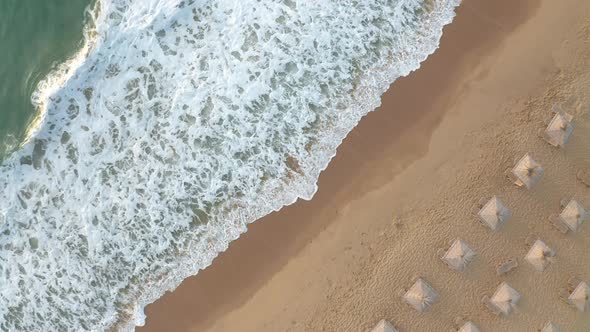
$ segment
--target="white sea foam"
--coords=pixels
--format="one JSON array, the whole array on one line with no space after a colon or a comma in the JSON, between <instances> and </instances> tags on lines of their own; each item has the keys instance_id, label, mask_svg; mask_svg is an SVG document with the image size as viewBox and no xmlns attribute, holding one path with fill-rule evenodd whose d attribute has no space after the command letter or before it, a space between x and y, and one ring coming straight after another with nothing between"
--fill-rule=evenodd
<instances>
[{"instance_id":1,"label":"white sea foam","mask_svg":"<svg viewBox=\"0 0 590 332\"><path fill-rule=\"evenodd\" d=\"M115 325L126 331L143 322L143 307L205 266L253 221L300 198L310 199L316 191L316 179L334 155L337 147L362 116L379 106L379 98L392 81L413 71L438 45L443 26L451 21L459 0L305 0L99 0L100 10L95 20L96 39L86 56L62 83L46 86L46 112L29 142L0 165L0 330L103 330Z\"/></svg>"},{"instance_id":2,"label":"white sea foam","mask_svg":"<svg viewBox=\"0 0 590 332\"><path fill-rule=\"evenodd\" d=\"M80 48L68 59L54 68L37 84L36 88L31 97L31 102L37 111L37 113L29 125L24 140L19 145L26 144L36 133L44 119L50 97L58 91L84 62L95 44L97 37L95 28L96 16L99 11L99 1L85 10L85 27L83 33L83 42ZM12 149L7 149L4 151L12 151Z\"/></svg>"}]
</instances>

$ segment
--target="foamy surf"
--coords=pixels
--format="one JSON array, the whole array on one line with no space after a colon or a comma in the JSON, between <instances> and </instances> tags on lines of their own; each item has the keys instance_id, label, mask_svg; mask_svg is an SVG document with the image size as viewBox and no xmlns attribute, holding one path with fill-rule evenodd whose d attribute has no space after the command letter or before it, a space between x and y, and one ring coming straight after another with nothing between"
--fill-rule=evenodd
<instances>
[{"instance_id":1,"label":"foamy surf","mask_svg":"<svg viewBox=\"0 0 590 332\"><path fill-rule=\"evenodd\" d=\"M37 114L28 126L25 138L21 145L27 143L35 134L36 130L40 128L40 125L43 121L50 98L54 94L69 80L75 72L84 62L93 48L98 38L95 28L96 17L100 9L98 0L92 7L86 9L85 14L85 28L83 32L83 38L81 47L68 59L54 68L37 84L36 88L31 97L31 102L37 111Z\"/></svg>"},{"instance_id":2,"label":"foamy surf","mask_svg":"<svg viewBox=\"0 0 590 332\"><path fill-rule=\"evenodd\" d=\"M450 23L459 0L336 1L176 0L99 0L100 9L95 19L96 38L92 48L64 81L47 87L46 111L29 142L0 165L0 328L8 330L101 330L116 327L126 331L144 322L143 307L206 266L253 221L300 198L312 199L319 174L326 167L342 140L364 115L379 106L381 95L394 80L411 72L437 48L444 24Z\"/></svg>"}]
</instances>

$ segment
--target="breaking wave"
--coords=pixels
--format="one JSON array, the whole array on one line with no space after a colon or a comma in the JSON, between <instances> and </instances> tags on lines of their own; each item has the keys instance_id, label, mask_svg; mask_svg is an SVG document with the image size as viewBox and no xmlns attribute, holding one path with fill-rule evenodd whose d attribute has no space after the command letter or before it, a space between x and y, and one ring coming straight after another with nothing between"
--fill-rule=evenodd
<instances>
[{"instance_id":1,"label":"breaking wave","mask_svg":"<svg viewBox=\"0 0 590 332\"><path fill-rule=\"evenodd\" d=\"M460 0L98 0L89 40L80 55L41 84L33 100L45 110L28 142L6 159L0 167L0 330L101 330L116 327L127 331L144 322L143 308L189 276L204 268L255 220L300 198L311 199L316 190L316 180L333 156L340 142L362 117L380 104L380 97L393 81L410 73L437 48L444 24L450 23Z\"/></svg>"}]
</instances>

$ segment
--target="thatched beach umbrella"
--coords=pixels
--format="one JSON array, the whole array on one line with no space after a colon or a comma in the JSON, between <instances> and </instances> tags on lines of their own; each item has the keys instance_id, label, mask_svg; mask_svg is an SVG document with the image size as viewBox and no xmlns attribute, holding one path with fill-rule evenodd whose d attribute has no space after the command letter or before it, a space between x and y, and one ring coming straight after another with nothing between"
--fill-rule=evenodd
<instances>
[{"instance_id":1,"label":"thatched beach umbrella","mask_svg":"<svg viewBox=\"0 0 590 332\"><path fill-rule=\"evenodd\" d=\"M474 324L470 321L468 321L457 331L460 332L480 332L479 328Z\"/></svg>"},{"instance_id":2,"label":"thatched beach umbrella","mask_svg":"<svg viewBox=\"0 0 590 332\"><path fill-rule=\"evenodd\" d=\"M557 147L562 147L566 144L570 137L573 132L573 127L568 118L564 113L560 112L556 112L554 116L545 130L543 135L544 140L550 144Z\"/></svg>"},{"instance_id":3,"label":"thatched beach umbrella","mask_svg":"<svg viewBox=\"0 0 590 332\"><path fill-rule=\"evenodd\" d=\"M540 180L544 172L544 171L540 164L533 160L529 152L518 161L516 165L512 170L512 175L516 178L515 183L519 186L526 186L527 189L532 189Z\"/></svg>"},{"instance_id":4,"label":"thatched beach umbrella","mask_svg":"<svg viewBox=\"0 0 590 332\"><path fill-rule=\"evenodd\" d=\"M561 331L556 325L551 322L548 322L543 328L541 331L542 332L559 332Z\"/></svg>"},{"instance_id":5,"label":"thatched beach umbrella","mask_svg":"<svg viewBox=\"0 0 590 332\"><path fill-rule=\"evenodd\" d=\"M582 223L588 218L589 214L587 210L578 202L572 199L565 207L560 214L559 217L564 224L570 229L574 232L578 230Z\"/></svg>"},{"instance_id":6,"label":"thatched beach umbrella","mask_svg":"<svg viewBox=\"0 0 590 332\"><path fill-rule=\"evenodd\" d=\"M490 304L494 306L501 314L508 315L512 311L513 307L517 304L521 297L521 295L513 288L506 283L504 281L498 288L490 300Z\"/></svg>"},{"instance_id":7,"label":"thatched beach umbrella","mask_svg":"<svg viewBox=\"0 0 590 332\"><path fill-rule=\"evenodd\" d=\"M503 224L507 221L512 217L512 213L503 203L497 196L493 196L481 209L478 213L478 215L483 223L493 230L497 230L498 227Z\"/></svg>"},{"instance_id":8,"label":"thatched beach umbrella","mask_svg":"<svg viewBox=\"0 0 590 332\"><path fill-rule=\"evenodd\" d=\"M549 257L555 256L555 252L550 248L541 240L536 240L535 242L525 257L525 260L529 262L536 270L541 272L545 270L550 263Z\"/></svg>"},{"instance_id":9,"label":"thatched beach umbrella","mask_svg":"<svg viewBox=\"0 0 590 332\"><path fill-rule=\"evenodd\" d=\"M414 283L414 284L403 296L404 300L418 311L422 313L431 305L437 301L439 296L427 282L420 278Z\"/></svg>"},{"instance_id":10,"label":"thatched beach umbrella","mask_svg":"<svg viewBox=\"0 0 590 332\"><path fill-rule=\"evenodd\" d=\"M441 259L451 268L459 271L463 271L476 255L476 252L465 242L457 238L450 247L444 254Z\"/></svg>"},{"instance_id":11,"label":"thatched beach umbrella","mask_svg":"<svg viewBox=\"0 0 590 332\"><path fill-rule=\"evenodd\" d=\"M590 287L584 282L580 282L568 298L571 304L575 306L578 310L582 311L582 312L586 310L590 303Z\"/></svg>"},{"instance_id":12,"label":"thatched beach umbrella","mask_svg":"<svg viewBox=\"0 0 590 332\"><path fill-rule=\"evenodd\" d=\"M379 321L375 327L370 331L372 332L397 332L397 331L391 323L384 319L380 321Z\"/></svg>"}]
</instances>

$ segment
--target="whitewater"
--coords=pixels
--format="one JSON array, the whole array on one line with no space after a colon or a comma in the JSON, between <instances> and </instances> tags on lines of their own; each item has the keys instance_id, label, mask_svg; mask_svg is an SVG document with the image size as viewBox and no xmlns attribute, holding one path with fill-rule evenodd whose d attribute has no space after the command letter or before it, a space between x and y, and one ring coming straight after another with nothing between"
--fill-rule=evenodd
<instances>
[{"instance_id":1,"label":"whitewater","mask_svg":"<svg viewBox=\"0 0 590 332\"><path fill-rule=\"evenodd\" d=\"M6 331L90 331L111 329L130 330L144 322L143 308L206 266L246 229L247 224L298 199L312 199L320 172L325 169L343 139L364 115L380 105L380 97L393 81L414 71L438 46L443 26L452 21L458 0L97 0L83 51L44 80L32 100L44 110L26 142L0 165L0 329Z\"/></svg>"}]
</instances>

